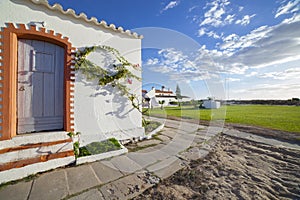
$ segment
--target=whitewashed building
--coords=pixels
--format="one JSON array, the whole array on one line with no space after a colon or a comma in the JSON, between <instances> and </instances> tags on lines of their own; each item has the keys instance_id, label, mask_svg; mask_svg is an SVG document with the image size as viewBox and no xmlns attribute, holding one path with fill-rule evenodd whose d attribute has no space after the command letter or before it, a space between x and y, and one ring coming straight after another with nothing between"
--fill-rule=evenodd
<instances>
[{"instance_id":1,"label":"whitewashed building","mask_svg":"<svg viewBox=\"0 0 300 200\"><path fill-rule=\"evenodd\" d=\"M1 29L0 36L0 95L1 99L0 106L0 183L24 177L34 173L43 171L69 164L74 161L72 141L66 134L71 131L81 131L81 145L114 137L120 140L142 136L144 132L141 113L132 108L130 101L124 97L114 88L98 86L97 81L89 81L81 74L74 71L74 52L81 48L98 45L105 45L117 49L126 59L132 63L141 65L141 41L142 37L135 33L112 24L107 25L105 21L100 21L94 17L88 18L84 13L78 14L72 9L63 9L60 4L51 5L45 0L0 0L0 23ZM90 54L89 59L99 65L109 68L110 61L101 51ZM141 99L141 81L133 80L127 85L132 93ZM141 70L130 69L136 76L141 77Z\"/></svg>"},{"instance_id":2,"label":"whitewashed building","mask_svg":"<svg viewBox=\"0 0 300 200\"><path fill-rule=\"evenodd\" d=\"M159 107L162 105L158 103L161 101L164 101L163 106L176 106L176 104L172 104L171 102L178 102L177 98L176 100L176 95L169 89L166 90L163 86L161 90L153 88L148 92L147 91L143 92L146 94L144 96L149 99L149 105L146 106L149 106L151 108Z\"/></svg>"},{"instance_id":3,"label":"whitewashed building","mask_svg":"<svg viewBox=\"0 0 300 200\"><path fill-rule=\"evenodd\" d=\"M216 109L220 108L221 104L220 101L218 101L213 99L209 99L207 100L203 100L203 107L207 109Z\"/></svg>"}]
</instances>

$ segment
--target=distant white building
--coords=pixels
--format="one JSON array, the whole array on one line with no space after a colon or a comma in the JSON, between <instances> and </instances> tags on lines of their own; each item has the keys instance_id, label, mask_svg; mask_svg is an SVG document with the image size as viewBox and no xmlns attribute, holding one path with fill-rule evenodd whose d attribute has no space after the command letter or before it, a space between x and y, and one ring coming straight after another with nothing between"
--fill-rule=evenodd
<instances>
[{"instance_id":1,"label":"distant white building","mask_svg":"<svg viewBox=\"0 0 300 200\"><path fill-rule=\"evenodd\" d=\"M216 109L220 108L221 104L220 102L214 99L210 99L206 100L203 100L203 107L205 107L207 109Z\"/></svg>"},{"instance_id":2,"label":"distant white building","mask_svg":"<svg viewBox=\"0 0 300 200\"><path fill-rule=\"evenodd\" d=\"M163 106L171 106L173 105L169 102L178 102L177 98L176 100L176 95L170 89L166 90L164 86L163 86L161 90L155 89L154 87L148 92L145 90L142 91L143 95L143 98L146 100L144 104L144 107L155 108L155 107L159 107L162 105L158 103L161 101L164 101ZM175 105L177 104L172 104Z\"/></svg>"},{"instance_id":3,"label":"distant white building","mask_svg":"<svg viewBox=\"0 0 300 200\"><path fill-rule=\"evenodd\" d=\"M165 89L165 88L166 87L162 86L161 90L156 89L153 87L148 93L147 89L142 91L144 100L145 100L143 106L145 107L154 108L162 106L158 103L161 101L164 101L163 106L177 106L177 104L176 103L172 104L172 102L178 102L178 99L176 99L176 95L173 91L169 89ZM190 97L183 96L183 100L182 98L181 101L188 100L189 98Z\"/></svg>"},{"instance_id":4,"label":"distant white building","mask_svg":"<svg viewBox=\"0 0 300 200\"><path fill-rule=\"evenodd\" d=\"M142 90L142 94L144 102L143 103L143 107L155 108L156 107L161 107L161 104L158 103L164 101L163 106L177 106L179 101L176 97L176 95L173 91L169 89L165 89L165 88L163 85L161 89L162 90L156 89L153 86L152 88L149 92L146 90ZM180 99L180 102L187 101L191 100L191 98L187 96L182 96L182 99Z\"/></svg>"}]
</instances>

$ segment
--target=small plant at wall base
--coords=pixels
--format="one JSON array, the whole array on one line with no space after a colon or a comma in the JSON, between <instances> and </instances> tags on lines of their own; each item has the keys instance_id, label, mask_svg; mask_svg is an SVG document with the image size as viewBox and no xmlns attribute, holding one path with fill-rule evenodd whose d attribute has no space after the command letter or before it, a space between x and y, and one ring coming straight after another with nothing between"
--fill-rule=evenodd
<instances>
[{"instance_id":1,"label":"small plant at wall base","mask_svg":"<svg viewBox=\"0 0 300 200\"><path fill-rule=\"evenodd\" d=\"M99 154L107 152L116 150L120 150L122 148L120 144L117 139L113 138L110 138L106 140L98 142L93 142L85 146L81 147L80 146L80 132L70 132L67 134L71 139L72 137L73 144L73 148L76 161L79 157L80 157L92 155Z\"/></svg>"},{"instance_id":2,"label":"small plant at wall base","mask_svg":"<svg viewBox=\"0 0 300 200\"><path fill-rule=\"evenodd\" d=\"M73 143L73 147L75 158L76 160L79 156L80 152L79 147L80 149L79 145L80 147L80 134L82 133L78 132L69 132L67 135L71 138L72 138ZM77 136L77 140L76 142L76 138Z\"/></svg>"}]
</instances>

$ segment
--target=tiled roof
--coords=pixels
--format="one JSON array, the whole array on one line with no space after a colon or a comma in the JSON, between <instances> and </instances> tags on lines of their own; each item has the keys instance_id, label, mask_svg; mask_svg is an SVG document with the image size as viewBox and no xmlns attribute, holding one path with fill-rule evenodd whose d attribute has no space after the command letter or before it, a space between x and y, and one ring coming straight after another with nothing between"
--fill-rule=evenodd
<instances>
[{"instance_id":1,"label":"tiled roof","mask_svg":"<svg viewBox=\"0 0 300 200\"><path fill-rule=\"evenodd\" d=\"M155 90L155 93L162 93L173 94L173 92L171 91L165 91L159 90Z\"/></svg>"},{"instance_id":2,"label":"tiled roof","mask_svg":"<svg viewBox=\"0 0 300 200\"><path fill-rule=\"evenodd\" d=\"M165 95L155 95L155 97L159 97L168 98L176 98L176 96L174 95L167 96Z\"/></svg>"},{"instance_id":3,"label":"tiled roof","mask_svg":"<svg viewBox=\"0 0 300 200\"><path fill-rule=\"evenodd\" d=\"M85 13L80 13L78 16L74 10L69 8L70 9L64 10L63 7L59 4L57 4L57 3L51 6L48 2L47 0L28 0L35 4L42 5L46 6L48 9L58 11L63 14L65 15L69 15L75 18L80 19L86 22L91 23L95 25L104 27L104 28L112 30L116 32L122 33L130 36L134 38L141 39L143 38L143 36L136 33L129 30L125 30L121 27L117 27L113 24L109 24L109 25L103 20L102 20L99 22L97 18L93 17L92 17L89 19Z\"/></svg>"}]
</instances>

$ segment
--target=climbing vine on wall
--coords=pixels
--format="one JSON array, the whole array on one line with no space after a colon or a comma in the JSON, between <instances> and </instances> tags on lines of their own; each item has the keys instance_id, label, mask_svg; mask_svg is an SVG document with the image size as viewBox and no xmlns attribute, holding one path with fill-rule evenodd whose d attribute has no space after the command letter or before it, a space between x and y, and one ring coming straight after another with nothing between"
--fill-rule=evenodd
<instances>
[{"instance_id":1,"label":"climbing vine on wall","mask_svg":"<svg viewBox=\"0 0 300 200\"><path fill-rule=\"evenodd\" d=\"M118 88L122 95L127 97L130 101L132 105L136 109L141 112L140 108L140 104L139 100L136 95L130 92L130 90L126 84L122 83L125 79L128 84L132 84L132 80L135 79L138 81L141 81L141 78L133 74L128 68L132 68L137 70L141 70L139 64L133 64L129 62L126 58L121 55L119 51L114 48L105 45L96 46L88 47L78 50L75 55L75 70L79 70L83 74L85 75L88 80L98 80L98 84L102 86L110 85L110 86ZM86 57L91 53L96 51L101 50L110 53L114 56L116 60L112 64L112 69L104 69L91 61Z\"/></svg>"}]
</instances>

